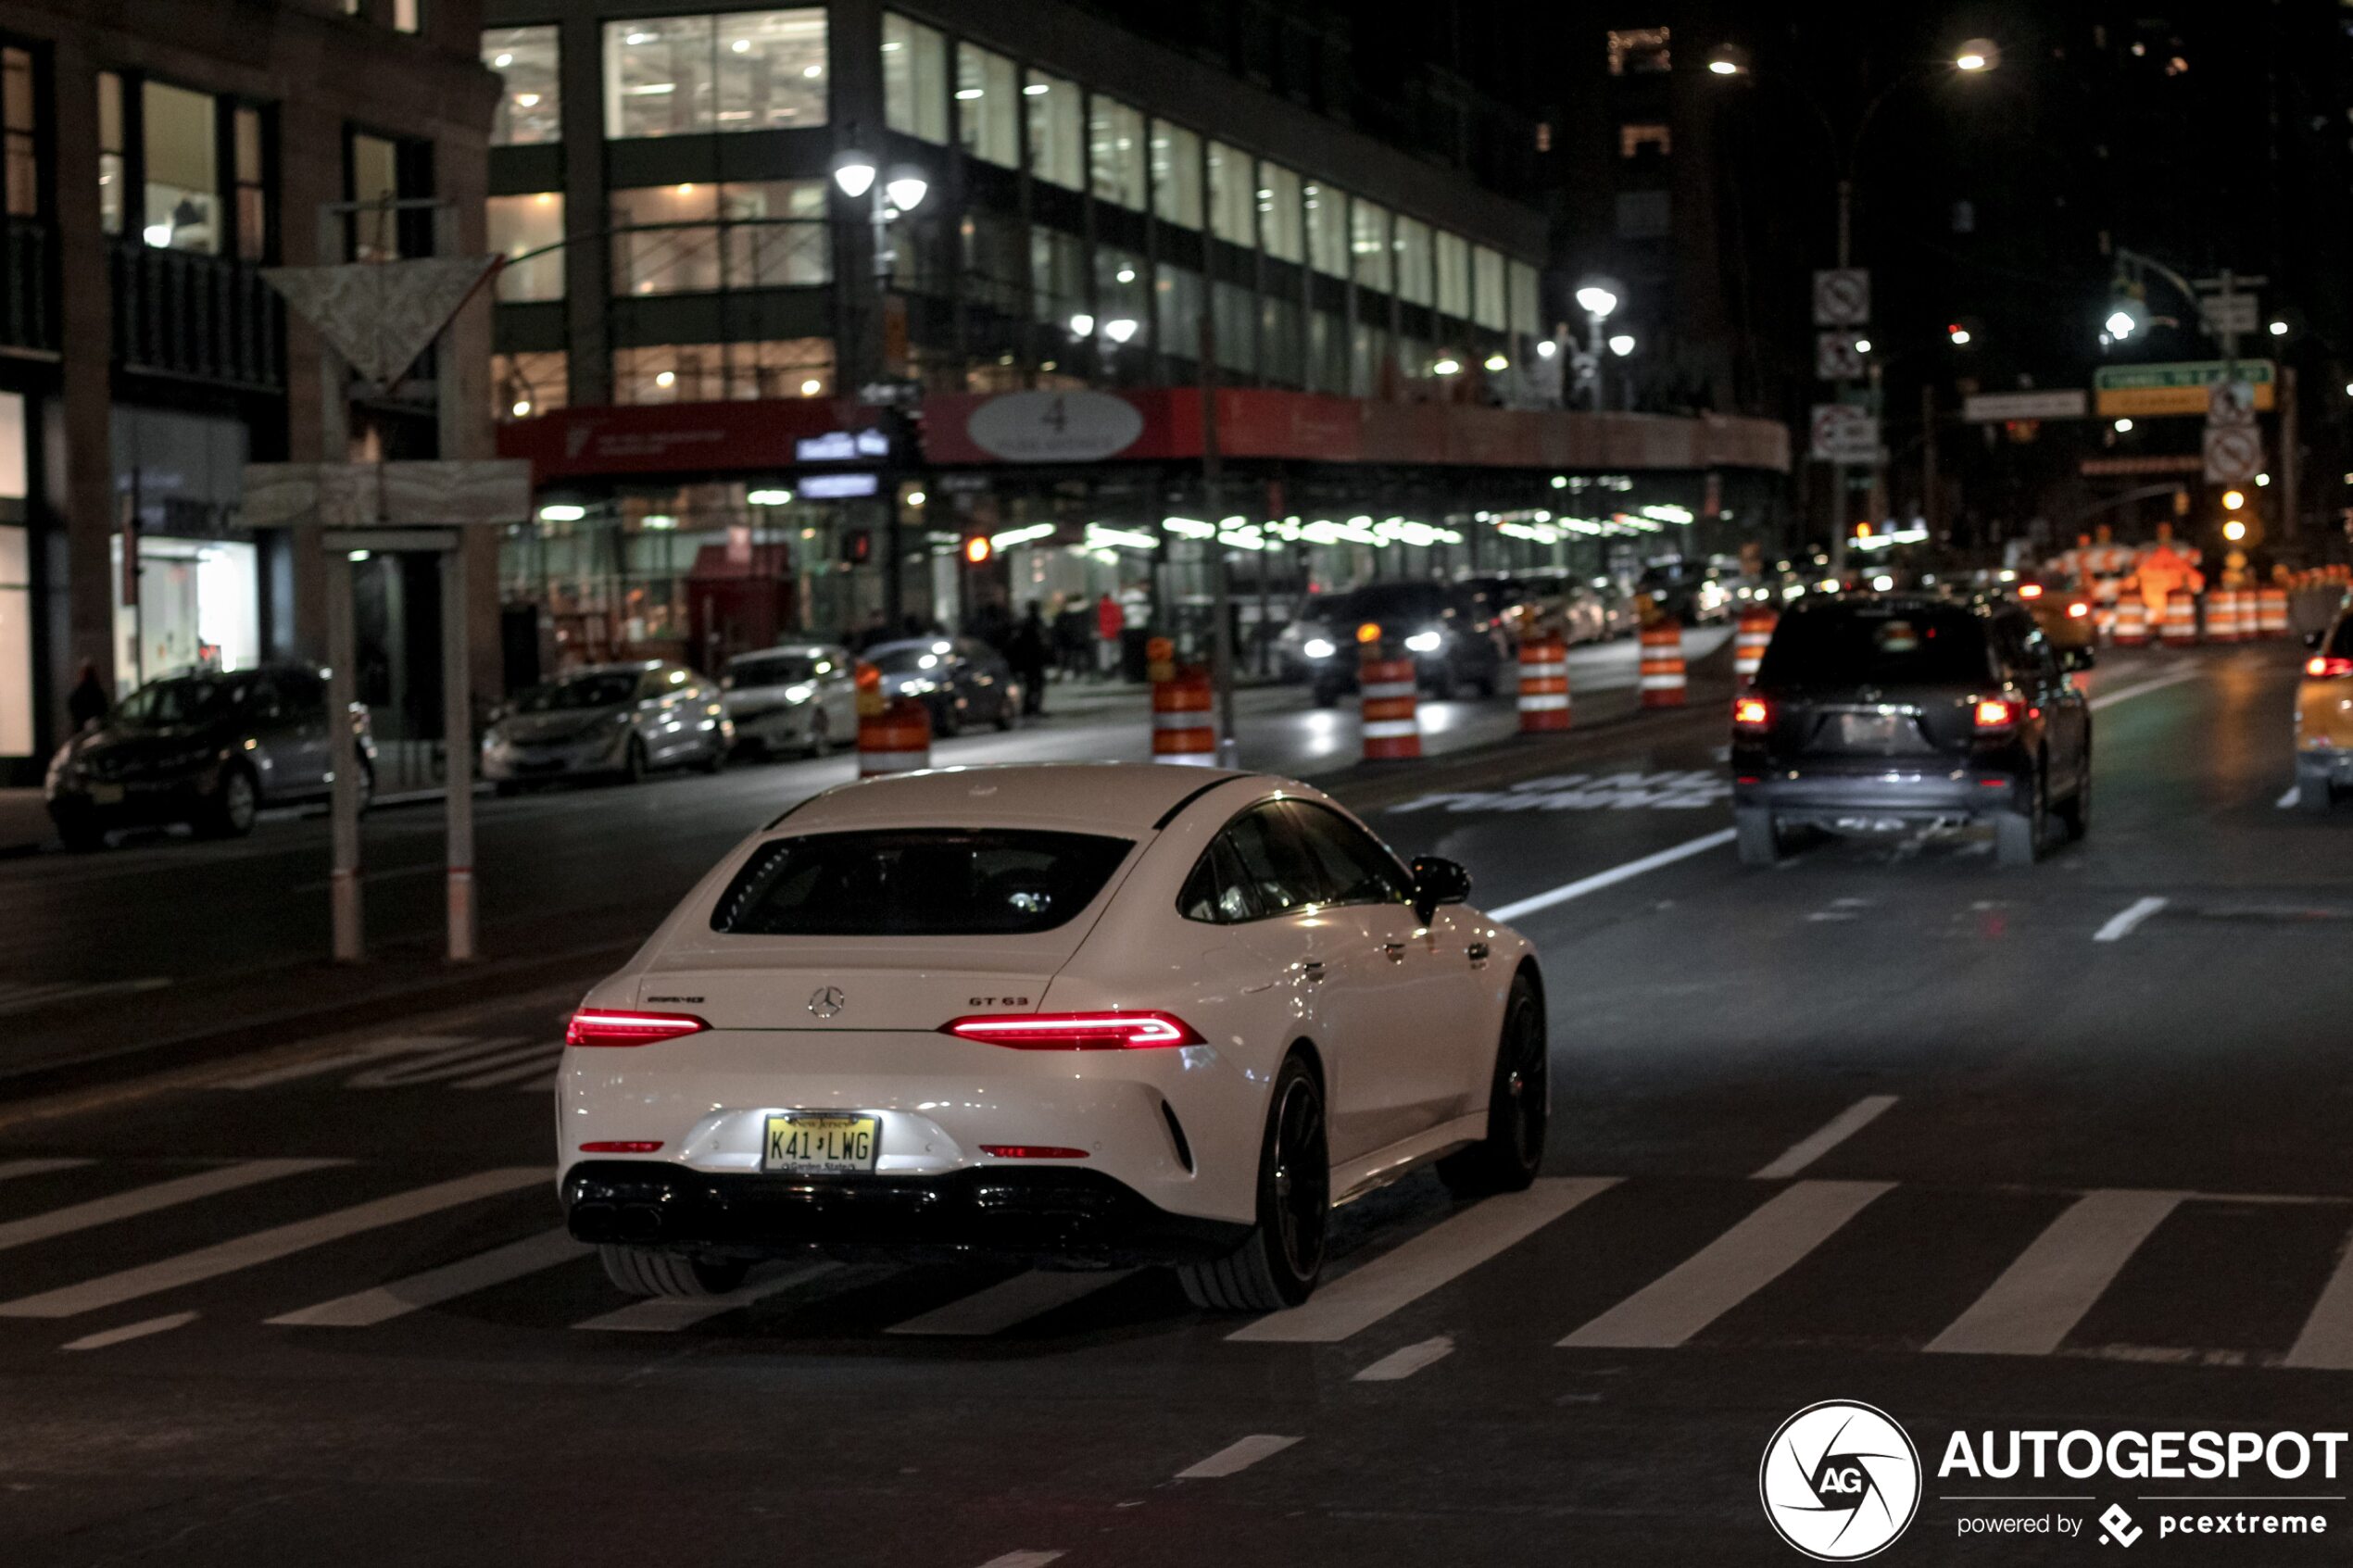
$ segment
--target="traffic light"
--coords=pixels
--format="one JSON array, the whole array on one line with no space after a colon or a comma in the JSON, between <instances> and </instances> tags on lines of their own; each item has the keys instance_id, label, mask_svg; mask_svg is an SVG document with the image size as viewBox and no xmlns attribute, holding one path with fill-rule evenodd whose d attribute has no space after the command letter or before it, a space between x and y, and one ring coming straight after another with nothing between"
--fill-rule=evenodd
<instances>
[{"instance_id":1,"label":"traffic light","mask_svg":"<svg viewBox=\"0 0 2353 1568\"><path fill-rule=\"evenodd\" d=\"M865 529L852 529L844 532L839 540L839 558L844 565L856 565L865 563L872 558L872 533Z\"/></svg>"},{"instance_id":2,"label":"traffic light","mask_svg":"<svg viewBox=\"0 0 2353 1568\"><path fill-rule=\"evenodd\" d=\"M2221 505L2226 511L2235 512L2243 509L2246 504L2246 496L2243 491L2233 488L2225 491L2221 497Z\"/></svg>"},{"instance_id":3,"label":"traffic light","mask_svg":"<svg viewBox=\"0 0 2353 1568\"><path fill-rule=\"evenodd\" d=\"M963 543L962 553L964 559L970 565L978 566L989 560L994 550L989 537L984 533L975 533L967 536Z\"/></svg>"}]
</instances>

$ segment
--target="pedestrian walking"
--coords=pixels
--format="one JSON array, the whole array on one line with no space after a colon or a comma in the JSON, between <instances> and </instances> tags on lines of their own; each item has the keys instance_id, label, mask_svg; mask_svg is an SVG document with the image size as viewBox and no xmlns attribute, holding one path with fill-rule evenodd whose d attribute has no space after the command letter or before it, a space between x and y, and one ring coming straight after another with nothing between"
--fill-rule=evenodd
<instances>
[{"instance_id":1,"label":"pedestrian walking","mask_svg":"<svg viewBox=\"0 0 2353 1568\"><path fill-rule=\"evenodd\" d=\"M1114 678L1120 663L1122 638L1126 624L1126 616L1118 599L1107 591L1101 595L1096 607L1097 656L1099 675L1105 679Z\"/></svg>"},{"instance_id":2,"label":"pedestrian walking","mask_svg":"<svg viewBox=\"0 0 2353 1568\"><path fill-rule=\"evenodd\" d=\"M67 701L69 715L77 730L103 721L110 712L111 701L92 660L82 661L76 683L70 690Z\"/></svg>"},{"instance_id":3,"label":"pedestrian walking","mask_svg":"<svg viewBox=\"0 0 2353 1568\"><path fill-rule=\"evenodd\" d=\"M1050 660L1051 633L1042 617L1039 601L1029 600L1024 619L1016 624L1007 638L1006 659L1023 684L1023 709L1026 716L1041 716Z\"/></svg>"}]
</instances>

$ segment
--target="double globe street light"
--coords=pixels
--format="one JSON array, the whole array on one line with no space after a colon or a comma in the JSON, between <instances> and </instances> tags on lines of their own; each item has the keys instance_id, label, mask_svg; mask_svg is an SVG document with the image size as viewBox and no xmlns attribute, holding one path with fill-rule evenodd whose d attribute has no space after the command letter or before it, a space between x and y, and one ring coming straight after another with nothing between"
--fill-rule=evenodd
<instances>
[{"instance_id":1,"label":"double globe street light","mask_svg":"<svg viewBox=\"0 0 2353 1568\"><path fill-rule=\"evenodd\" d=\"M930 182L921 169L905 164L892 168L886 178L876 161L860 151L847 150L836 156L832 168L833 180L844 194L853 201L871 196L870 220L874 243L874 271L877 279L887 278L897 259L888 237L890 221L920 206L927 194Z\"/></svg>"}]
</instances>

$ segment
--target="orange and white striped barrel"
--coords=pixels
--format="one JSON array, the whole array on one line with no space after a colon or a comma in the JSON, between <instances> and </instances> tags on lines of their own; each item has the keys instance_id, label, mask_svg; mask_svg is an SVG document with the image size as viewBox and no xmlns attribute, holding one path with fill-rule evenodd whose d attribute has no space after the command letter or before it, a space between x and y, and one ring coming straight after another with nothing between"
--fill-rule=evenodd
<instances>
[{"instance_id":1,"label":"orange and white striped barrel","mask_svg":"<svg viewBox=\"0 0 2353 1568\"><path fill-rule=\"evenodd\" d=\"M2117 603L2112 642L2118 646L2130 647L2145 646L2148 641L2148 622L2145 604L2137 592L2121 596Z\"/></svg>"},{"instance_id":2,"label":"orange and white striped barrel","mask_svg":"<svg viewBox=\"0 0 2353 1568\"><path fill-rule=\"evenodd\" d=\"M2196 596L2186 590L2177 588L2169 594L2158 633L2163 645L2178 646L2195 646L2198 640Z\"/></svg>"},{"instance_id":3,"label":"orange and white striped barrel","mask_svg":"<svg viewBox=\"0 0 2353 1568\"><path fill-rule=\"evenodd\" d=\"M2233 588L2216 587L2208 592L2205 604L2205 640L2209 643L2227 644L2243 640L2239 592Z\"/></svg>"},{"instance_id":4,"label":"orange and white striped barrel","mask_svg":"<svg viewBox=\"0 0 2353 1568\"><path fill-rule=\"evenodd\" d=\"M1152 756L1156 763L1215 766L1217 745L1214 716L1212 683L1206 672L1183 669L1152 683Z\"/></svg>"},{"instance_id":5,"label":"orange and white striped barrel","mask_svg":"<svg viewBox=\"0 0 2353 1568\"><path fill-rule=\"evenodd\" d=\"M1418 759L1422 755L1417 714L1416 667L1413 659L1383 659L1375 646L1367 646L1360 668L1360 707L1364 758L1367 760Z\"/></svg>"},{"instance_id":6,"label":"orange and white striped barrel","mask_svg":"<svg viewBox=\"0 0 2353 1568\"><path fill-rule=\"evenodd\" d=\"M1518 654L1518 725L1521 734L1542 734L1567 730L1571 726L1572 706L1567 660L1567 644L1556 633L1531 634L1523 640Z\"/></svg>"},{"instance_id":7,"label":"orange and white striped barrel","mask_svg":"<svg viewBox=\"0 0 2353 1568\"><path fill-rule=\"evenodd\" d=\"M917 698L886 696L879 670L872 664L861 662L854 666L855 702L858 720L858 749L861 777L873 777L924 769L930 766L931 730L928 709Z\"/></svg>"},{"instance_id":8,"label":"orange and white striped barrel","mask_svg":"<svg viewBox=\"0 0 2353 1568\"><path fill-rule=\"evenodd\" d=\"M2264 586L2255 590L2257 604L2257 623L2254 634L2264 640L2275 640L2286 637L2290 630L2288 597L2284 589L2273 586Z\"/></svg>"},{"instance_id":9,"label":"orange and white striped barrel","mask_svg":"<svg viewBox=\"0 0 2353 1568\"><path fill-rule=\"evenodd\" d=\"M1644 708L1684 707L1687 696L1687 673L1680 623L1670 619L1644 626L1640 634L1640 705Z\"/></svg>"},{"instance_id":10,"label":"orange and white striped barrel","mask_svg":"<svg viewBox=\"0 0 2353 1568\"><path fill-rule=\"evenodd\" d=\"M1778 621L1778 613L1771 608L1758 608L1743 611L1736 626L1734 668L1737 683L1743 687L1753 683Z\"/></svg>"}]
</instances>

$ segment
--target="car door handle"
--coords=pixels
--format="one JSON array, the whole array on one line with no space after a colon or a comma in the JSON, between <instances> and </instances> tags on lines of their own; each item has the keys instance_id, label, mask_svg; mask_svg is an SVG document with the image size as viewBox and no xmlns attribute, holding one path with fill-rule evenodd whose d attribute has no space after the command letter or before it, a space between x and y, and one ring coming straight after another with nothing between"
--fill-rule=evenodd
<instances>
[{"instance_id":1,"label":"car door handle","mask_svg":"<svg viewBox=\"0 0 2353 1568\"><path fill-rule=\"evenodd\" d=\"M1490 945L1485 942L1475 942L1467 946L1466 952L1469 962L1475 967L1483 965L1489 960L1491 954Z\"/></svg>"}]
</instances>

